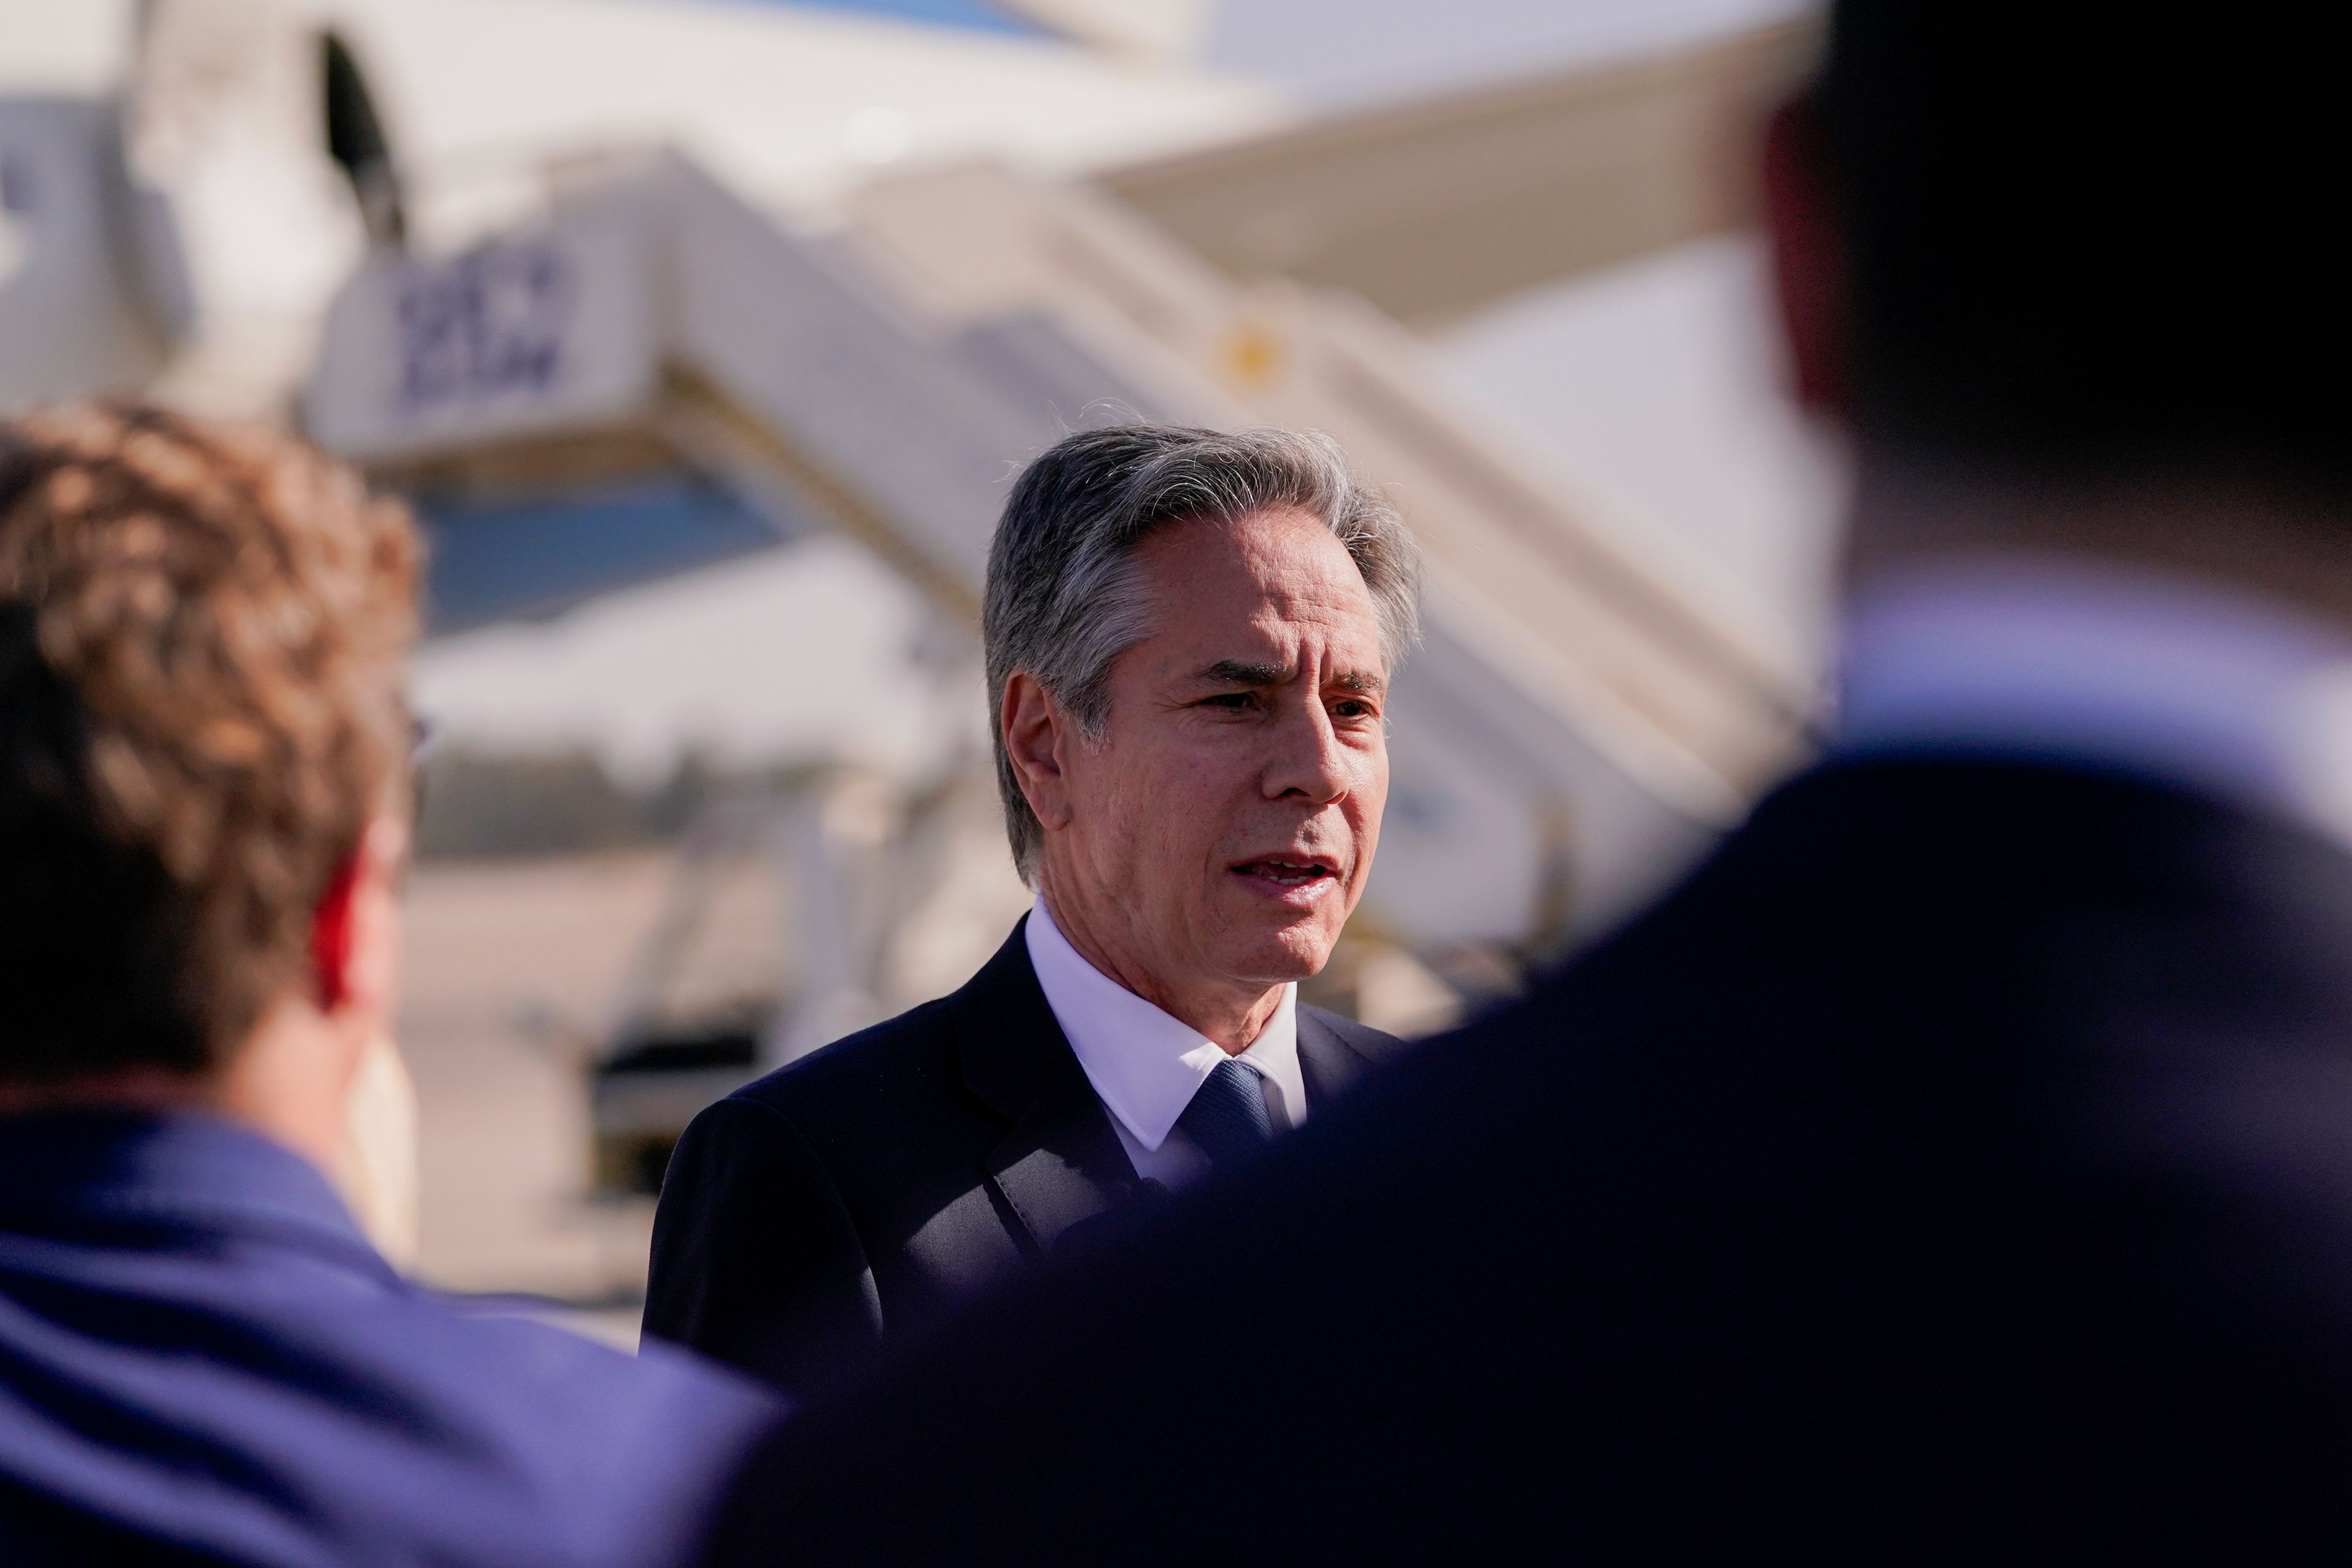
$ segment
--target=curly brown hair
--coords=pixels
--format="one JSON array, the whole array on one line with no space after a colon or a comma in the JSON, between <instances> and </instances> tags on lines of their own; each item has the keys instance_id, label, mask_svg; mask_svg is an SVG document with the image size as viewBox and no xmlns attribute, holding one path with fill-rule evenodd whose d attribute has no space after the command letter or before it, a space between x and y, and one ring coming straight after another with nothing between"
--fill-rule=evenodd
<instances>
[{"instance_id":1,"label":"curly brown hair","mask_svg":"<svg viewBox=\"0 0 2352 1568\"><path fill-rule=\"evenodd\" d=\"M212 423L152 406L113 402L56 407L0 425L0 1080L58 1081L146 1065L201 1074L226 1059L276 1001L309 983L313 910L377 812L400 801L411 734L401 688L415 629L419 539L404 506L371 495L357 474L290 437L259 426Z\"/></svg>"}]
</instances>

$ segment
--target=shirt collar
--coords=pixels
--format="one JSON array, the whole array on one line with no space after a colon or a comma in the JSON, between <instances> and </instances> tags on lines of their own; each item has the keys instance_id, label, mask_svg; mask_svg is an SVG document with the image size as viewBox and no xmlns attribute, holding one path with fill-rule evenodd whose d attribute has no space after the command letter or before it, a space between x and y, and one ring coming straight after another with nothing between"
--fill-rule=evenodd
<instances>
[{"instance_id":1,"label":"shirt collar","mask_svg":"<svg viewBox=\"0 0 2352 1568\"><path fill-rule=\"evenodd\" d=\"M269 1139L206 1112L78 1109L0 1116L0 1220L161 1226L191 1232L257 1236L303 1244L390 1278L391 1270L366 1241L323 1175L306 1159Z\"/></svg>"},{"instance_id":2,"label":"shirt collar","mask_svg":"<svg viewBox=\"0 0 2352 1568\"><path fill-rule=\"evenodd\" d=\"M1202 1084L1226 1054L1215 1042L1102 974L1063 936L1040 896L1024 928L1028 953L1045 998L1098 1099L1146 1150L1158 1151ZM1306 1119L1305 1088L1297 1048L1296 985L1286 984L1275 1012L1254 1042L1236 1058L1257 1071L1274 1092L1267 1097L1277 1125L1297 1126Z\"/></svg>"},{"instance_id":3,"label":"shirt collar","mask_svg":"<svg viewBox=\"0 0 2352 1568\"><path fill-rule=\"evenodd\" d=\"M1861 755L1925 752L1991 753L2116 769L2284 814L2352 843L2352 638L2289 607L2217 585L2115 564L2014 559L1913 569L1879 579L1856 597L1843 637L1836 754Z\"/></svg>"}]
</instances>

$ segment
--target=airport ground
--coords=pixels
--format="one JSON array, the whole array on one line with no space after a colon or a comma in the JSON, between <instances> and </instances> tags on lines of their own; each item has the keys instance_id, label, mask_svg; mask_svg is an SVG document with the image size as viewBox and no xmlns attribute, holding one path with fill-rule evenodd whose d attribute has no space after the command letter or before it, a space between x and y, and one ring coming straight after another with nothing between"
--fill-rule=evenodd
<instances>
[{"instance_id":1,"label":"airport ground","mask_svg":"<svg viewBox=\"0 0 2352 1568\"><path fill-rule=\"evenodd\" d=\"M652 1214L651 1200L591 1200L588 1178L590 1141L581 1066L624 964L657 908L670 856L666 848L642 848L531 859L422 862L408 884L406 977L398 1034L418 1089L421 1143L420 1276L449 1290L535 1297L546 1315L625 1346L635 1343Z\"/></svg>"}]
</instances>

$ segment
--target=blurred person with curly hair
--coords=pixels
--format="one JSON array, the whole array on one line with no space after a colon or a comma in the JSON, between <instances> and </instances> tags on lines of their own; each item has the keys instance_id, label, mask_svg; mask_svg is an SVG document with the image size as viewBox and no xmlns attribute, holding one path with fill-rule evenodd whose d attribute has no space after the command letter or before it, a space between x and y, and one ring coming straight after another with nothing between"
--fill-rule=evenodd
<instances>
[{"instance_id":1,"label":"blurred person with curly hair","mask_svg":"<svg viewBox=\"0 0 2352 1568\"><path fill-rule=\"evenodd\" d=\"M359 1560L634 1565L680 1561L696 1549L699 1518L743 1449L776 1415L769 1398L673 1351L631 1359L538 1323L464 1318L402 1278L365 1240L323 1174L342 1158L350 1093L394 1005L413 726L402 698L421 554L412 520L348 469L284 435L127 405L78 405L0 426L0 1558L11 1563L195 1560L295 1565Z\"/></svg>"}]
</instances>

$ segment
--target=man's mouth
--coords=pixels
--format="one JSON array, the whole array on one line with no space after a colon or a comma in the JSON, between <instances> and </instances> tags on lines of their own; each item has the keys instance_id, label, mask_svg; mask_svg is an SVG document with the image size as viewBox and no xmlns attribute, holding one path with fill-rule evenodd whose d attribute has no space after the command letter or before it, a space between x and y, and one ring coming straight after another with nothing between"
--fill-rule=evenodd
<instances>
[{"instance_id":1,"label":"man's mouth","mask_svg":"<svg viewBox=\"0 0 2352 1568\"><path fill-rule=\"evenodd\" d=\"M1269 857L1236 863L1229 868L1237 874L1277 889L1295 889L1338 879L1338 868L1335 863L1321 858Z\"/></svg>"}]
</instances>

